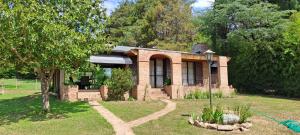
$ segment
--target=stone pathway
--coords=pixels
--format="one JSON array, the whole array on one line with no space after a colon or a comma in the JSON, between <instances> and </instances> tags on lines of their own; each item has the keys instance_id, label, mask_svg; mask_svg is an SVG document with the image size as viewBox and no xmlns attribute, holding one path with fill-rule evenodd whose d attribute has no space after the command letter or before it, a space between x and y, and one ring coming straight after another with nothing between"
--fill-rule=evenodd
<instances>
[{"instance_id":1,"label":"stone pathway","mask_svg":"<svg viewBox=\"0 0 300 135\"><path fill-rule=\"evenodd\" d=\"M176 109L176 103L173 102L169 100L163 99L162 100L160 100L168 104L167 105L164 109L146 116L129 122L127 123L122 120L116 116L107 109L102 106L96 101L89 101L89 104L109 122L113 127L116 133L116 135L134 135L134 134L131 128L134 127L138 126L152 120L155 120L162 116L163 116L172 111Z\"/></svg>"},{"instance_id":2,"label":"stone pathway","mask_svg":"<svg viewBox=\"0 0 300 135\"><path fill-rule=\"evenodd\" d=\"M135 127L145 123L149 121L158 119L159 117L163 116L176 109L176 103L173 102L169 100L164 99L160 100L168 104L167 105L167 106L163 109L159 111L146 116L135 120L131 121L127 123L130 127Z\"/></svg>"},{"instance_id":3,"label":"stone pathway","mask_svg":"<svg viewBox=\"0 0 300 135\"><path fill-rule=\"evenodd\" d=\"M108 110L102 106L96 101L90 101L89 104L109 122L113 127L116 133L116 135L134 135L134 134L131 128L122 120L116 116Z\"/></svg>"}]
</instances>

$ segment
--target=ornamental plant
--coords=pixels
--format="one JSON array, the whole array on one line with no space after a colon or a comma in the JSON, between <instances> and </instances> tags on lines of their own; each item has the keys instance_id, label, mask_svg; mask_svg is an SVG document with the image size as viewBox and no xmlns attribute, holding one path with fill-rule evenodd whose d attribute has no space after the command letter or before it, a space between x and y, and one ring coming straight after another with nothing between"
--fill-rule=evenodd
<instances>
[{"instance_id":1,"label":"ornamental plant","mask_svg":"<svg viewBox=\"0 0 300 135\"><path fill-rule=\"evenodd\" d=\"M124 94L127 92L131 91L133 87L132 71L128 68L123 69L117 68L118 69L113 69L112 72L111 78L108 79L105 83L108 87L109 91L108 92L108 100L125 100Z\"/></svg>"}]
</instances>

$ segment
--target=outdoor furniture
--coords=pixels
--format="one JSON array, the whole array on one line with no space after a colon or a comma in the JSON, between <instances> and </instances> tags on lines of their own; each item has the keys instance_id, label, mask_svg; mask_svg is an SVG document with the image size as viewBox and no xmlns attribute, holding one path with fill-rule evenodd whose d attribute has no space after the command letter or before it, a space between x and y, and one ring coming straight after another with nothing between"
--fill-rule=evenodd
<instances>
[{"instance_id":1,"label":"outdoor furniture","mask_svg":"<svg viewBox=\"0 0 300 135\"><path fill-rule=\"evenodd\" d=\"M89 76L83 76L80 78L80 82L79 89L89 89L91 84L90 81L90 80Z\"/></svg>"}]
</instances>

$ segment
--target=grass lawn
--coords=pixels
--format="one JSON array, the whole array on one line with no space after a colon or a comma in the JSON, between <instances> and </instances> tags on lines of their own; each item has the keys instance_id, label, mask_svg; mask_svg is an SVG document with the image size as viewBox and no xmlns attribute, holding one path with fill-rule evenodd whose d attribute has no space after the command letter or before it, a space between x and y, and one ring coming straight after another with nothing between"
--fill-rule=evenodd
<instances>
[{"instance_id":1,"label":"grass lawn","mask_svg":"<svg viewBox=\"0 0 300 135\"><path fill-rule=\"evenodd\" d=\"M25 90L36 91L40 91L40 81L38 80L28 80L12 79L0 79L0 89L2 89L2 88L6 90ZM4 86L1 86L2 85Z\"/></svg>"},{"instance_id":2,"label":"grass lawn","mask_svg":"<svg viewBox=\"0 0 300 135\"><path fill-rule=\"evenodd\" d=\"M192 126L187 123L187 117L181 115L194 113L199 114L201 111L203 106L208 105L208 99L204 99L202 100L179 100L175 101L177 104L177 108L176 110L157 120L151 121L135 128L134 127L134 132L138 135L157 135L155 134L164 135L181 135L196 134L202 135L210 134L208 135L223 134L234 134L230 132L219 132L211 130L196 127ZM212 100L214 104L220 104L223 106L233 106L237 104L251 104L252 111L255 113L255 110L258 110L267 113L280 119L292 119L300 121L300 100L296 100L275 98L267 97L242 95L234 98L216 99ZM256 114L251 118L254 125L249 132L242 133L247 135L276 134L280 135L285 134L294 134L293 132L287 129L287 128ZM127 114L130 115L130 113Z\"/></svg>"},{"instance_id":3,"label":"grass lawn","mask_svg":"<svg viewBox=\"0 0 300 135\"><path fill-rule=\"evenodd\" d=\"M117 116L123 120L127 122L131 121L136 119L150 114L160 110L164 108L165 107L165 103L161 101L121 101L119 102L115 101L111 101L105 102L101 101L100 103L106 108L112 112Z\"/></svg>"},{"instance_id":4,"label":"grass lawn","mask_svg":"<svg viewBox=\"0 0 300 135\"><path fill-rule=\"evenodd\" d=\"M41 108L41 96L38 94L6 94L4 95L0 95L0 135L75 135L79 134L84 135L110 135L114 134L112 126L102 117L86 103L82 102L74 102L72 103L59 101L51 97L51 113L47 115L44 115L40 112Z\"/></svg>"}]
</instances>

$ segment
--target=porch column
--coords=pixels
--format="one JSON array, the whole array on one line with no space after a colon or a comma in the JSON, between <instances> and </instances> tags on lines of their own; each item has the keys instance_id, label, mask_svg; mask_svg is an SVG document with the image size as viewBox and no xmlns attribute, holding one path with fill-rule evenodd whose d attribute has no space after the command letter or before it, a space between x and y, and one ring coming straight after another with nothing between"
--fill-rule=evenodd
<instances>
[{"instance_id":1,"label":"porch column","mask_svg":"<svg viewBox=\"0 0 300 135\"><path fill-rule=\"evenodd\" d=\"M206 61L202 61L202 66L203 80L203 87L206 89L204 90L208 90L209 84L209 77L208 62Z\"/></svg>"},{"instance_id":2,"label":"porch column","mask_svg":"<svg viewBox=\"0 0 300 135\"><path fill-rule=\"evenodd\" d=\"M179 61L174 61L172 64L172 79L171 92L168 93L168 95L172 98L170 99L174 99L183 98L184 94L182 90L182 73L181 64L181 60ZM175 59L176 58L172 59L175 60Z\"/></svg>"},{"instance_id":3,"label":"porch column","mask_svg":"<svg viewBox=\"0 0 300 135\"><path fill-rule=\"evenodd\" d=\"M149 53L143 50L139 50L138 52L137 61L137 84L135 88L133 89L133 93L132 93L134 97L138 100L147 100L147 93L149 93L149 89L151 88L150 83L150 79L149 74L150 76L150 71L149 71L150 66L149 62L150 62L148 54Z\"/></svg>"},{"instance_id":4,"label":"porch column","mask_svg":"<svg viewBox=\"0 0 300 135\"><path fill-rule=\"evenodd\" d=\"M220 89L224 88L228 88L228 75L227 66L228 58L224 56L219 56L218 65L218 84Z\"/></svg>"}]
</instances>

